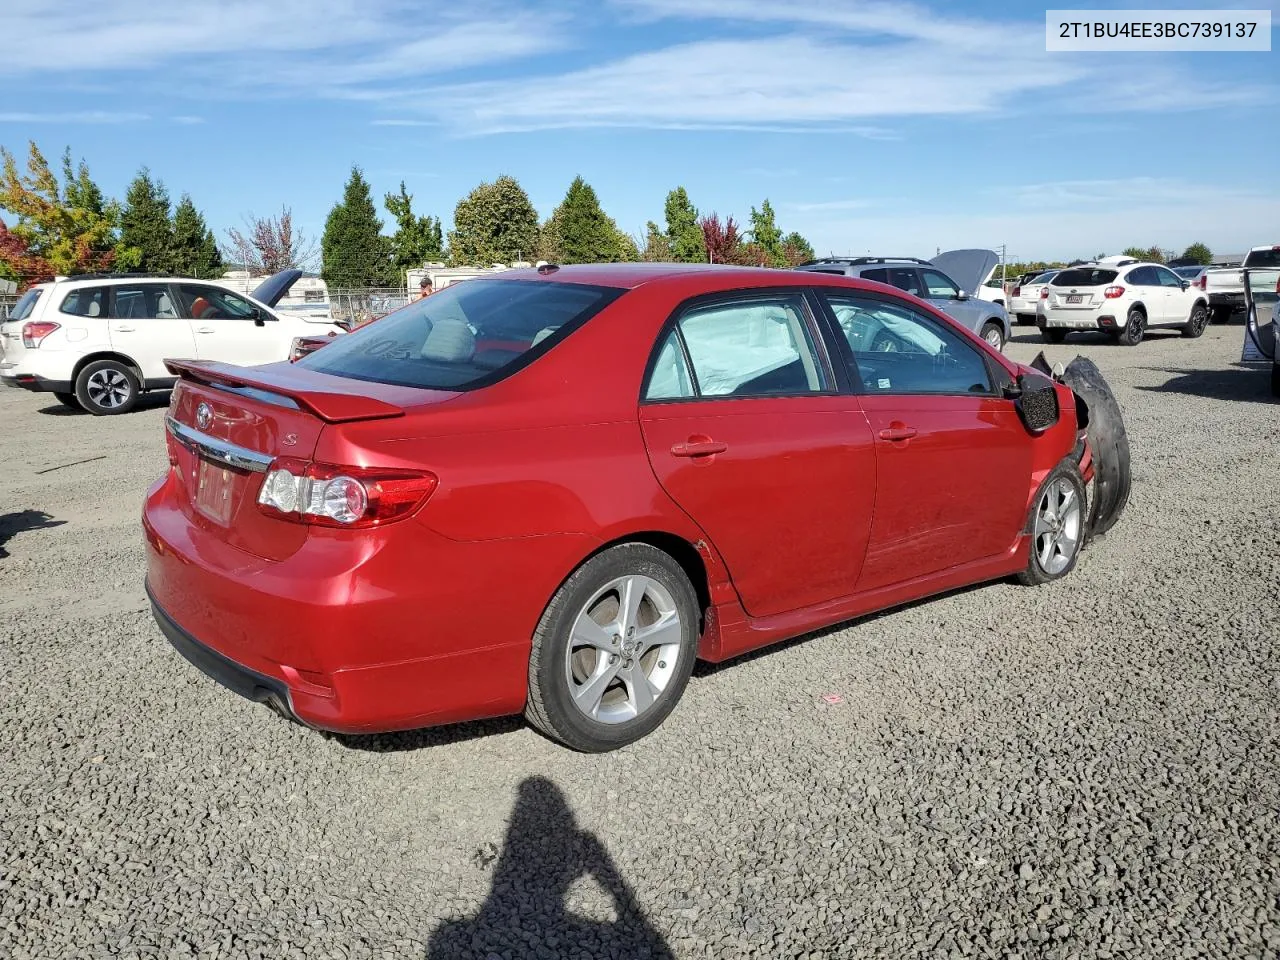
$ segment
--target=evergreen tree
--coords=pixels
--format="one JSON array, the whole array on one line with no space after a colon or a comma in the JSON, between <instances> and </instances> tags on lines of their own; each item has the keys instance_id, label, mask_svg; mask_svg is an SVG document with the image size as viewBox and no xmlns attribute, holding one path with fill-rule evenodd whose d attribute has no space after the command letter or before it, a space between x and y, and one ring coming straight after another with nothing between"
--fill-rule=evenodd
<instances>
[{"instance_id":1,"label":"evergreen tree","mask_svg":"<svg viewBox=\"0 0 1280 960\"><path fill-rule=\"evenodd\" d=\"M456 204L453 229L449 234L449 260L454 265L488 266L494 263L508 263L535 256L542 246L537 214L524 190L513 177L502 176L492 183L482 183Z\"/></svg>"},{"instance_id":2,"label":"evergreen tree","mask_svg":"<svg viewBox=\"0 0 1280 960\"><path fill-rule=\"evenodd\" d=\"M669 193L665 202L666 236L670 249L671 259L677 262L707 262L707 252L697 209L692 204L685 189L681 186Z\"/></svg>"},{"instance_id":3,"label":"evergreen tree","mask_svg":"<svg viewBox=\"0 0 1280 960\"><path fill-rule=\"evenodd\" d=\"M152 179L147 168L143 166L128 188L122 213L119 252L115 267L120 270L137 270L149 273L168 273L174 269L174 250L173 225L170 218L170 199L163 183Z\"/></svg>"},{"instance_id":4,"label":"evergreen tree","mask_svg":"<svg viewBox=\"0 0 1280 960\"><path fill-rule=\"evenodd\" d=\"M343 200L334 206L328 216L322 240L322 277L331 289L392 285L399 282L398 273L393 263L389 238L382 235L382 224L372 200L369 185L358 167L354 166L345 187Z\"/></svg>"},{"instance_id":5,"label":"evergreen tree","mask_svg":"<svg viewBox=\"0 0 1280 960\"><path fill-rule=\"evenodd\" d=\"M175 208L173 220L173 270L180 276L201 279L214 279L222 275L223 265L215 237L188 195L184 194Z\"/></svg>"},{"instance_id":6,"label":"evergreen tree","mask_svg":"<svg viewBox=\"0 0 1280 960\"><path fill-rule=\"evenodd\" d=\"M1209 265L1212 261L1212 253L1209 247L1200 241L1189 245L1183 252L1181 258L1191 260L1200 265Z\"/></svg>"},{"instance_id":7,"label":"evergreen tree","mask_svg":"<svg viewBox=\"0 0 1280 960\"><path fill-rule=\"evenodd\" d=\"M788 267L795 267L802 263L815 259L815 253L811 244L802 235L794 231L785 236L782 241L783 254Z\"/></svg>"},{"instance_id":8,"label":"evergreen tree","mask_svg":"<svg viewBox=\"0 0 1280 960\"><path fill-rule=\"evenodd\" d=\"M594 189L578 175L571 184L563 201L553 214L552 219L559 241L562 258L564 264L607 262L619 259L618 226L602 211Z\"/></svg>"},{"instance_id":9,"label":"evergreen tree","mask_svg":"<svg viewBox=\"0 0 1280 960\"><path fill-rule=\"evenodd\" d=\"M397 193L385 194L384 202L386 209L396 219L397 229L391 240L391 250L393 262L400 271L420 267L427 262L442 260L444 255L442 226L438 218L414 215L412 208L412 195L408 194L403 180Z\"/></svg>"},{"instance_id":10,"label":"evergreen tree","mask_svg":"<svg viewBox=\"0 0 1280 960\"><path fill-rule=\"evenodd\" d=\"M765 198L759 211L753 206L750 215L752 244L760 248L763 254L763 265L781 268L787 265L783 247L782 234L776 223L775 214L769 201Z\"/></svg>"},{"instance_id":11,"label":"evergreen tree","mask_svg":"<svg viewBox=\"0 0 1280 960\"><path fill-rule=\"evenodd\" d=\"M653 221L648 221L646 225L645 247L640 253L640 259L649 262L669 262L673 259L670 242L666 233Z\"/></svg>"}]
</instances>

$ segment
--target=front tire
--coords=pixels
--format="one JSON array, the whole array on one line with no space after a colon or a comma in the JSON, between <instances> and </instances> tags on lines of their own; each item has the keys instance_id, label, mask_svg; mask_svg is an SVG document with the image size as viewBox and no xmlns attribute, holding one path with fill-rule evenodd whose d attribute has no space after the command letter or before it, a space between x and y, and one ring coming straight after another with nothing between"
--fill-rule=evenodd
<instances>
[{"instance_id":1,"label":"front tire","mask_svg":"<svg viewBox=\"0 0 1280 960\"><path fill-rule=\"evenodd\" d=\"M606 752L629 744L654 731L674 708L686 686L694 664L700 630L699 608L694 588L681 567L667 554L647 544L633 543L614 547L592 557L568 578L549 603L534 634L529 664L529 691L525 714L528 721L548 736L573 749L585 752Z\"/></svg>"},{"instance_id":2,"label":"front tire","mask_svg":"<svg viewBox=\"0 0 1280 960\"><path fill-rule=\"evenodd\" d=\"M1208 312L1204 304L1196 304L1193 308L1189 319L1182 329L1183 336L1192 339L1199 338L1203 333L1208 321Z\"/></svg>"},{"instance_id":3,"label":"front tire","mask_svg":"<svg viewBox=\"0 0 1280 960\"><path fill-rule=\"evenodd\" d=\"M1003 330L1000 324L993 322L989 322L982 328L981 335L984 340L998 352L1003 352L1004 342Z\"/></svg>"},{"instance_id":4,"label":"front tire","mask_svg":"<svg viewBox=\"0 0 1280 960\"><path fill-rule=\"evenodd\" d=\"M75 393L54 392L54 396L60 404L69 409L77 411L84 411L77 398Z\"/></svg>"},{"instance_id":5,"label":"front tire","mask_svg":"<svg viewBox=\"0 0 1280 960\"><path fill-rule=\"evenodd\" d=\"M1146 315L1141 309L1134 307L1128 313L1126 325L1120 336L1120 342L1128 346L1135 346L1141 343L1144 337L1147 323Z\"/></svg>"},{"instance_id":6,"label":"front tire","mask_svg":"<svg viewBox=\"0 0 1280 960\"><path fill-rule=\"evenodd\" d=\"M1025 585L1040 585L1066 576L1074 569L1085 540L1085 490L1083 482L1074 463L1059 464L1042 485L1033 503L1031 521L1032 540L1028 566L1017 578Z\"/></svg>"},{"instance_id":7,"label":"front tire","mask_svg":"<svg viewBox=\"0 0 1280 960\"><path fill-rule=\"evenodd\" d=\"M86 411L97 416L122 414L131 410L136 404L141 391L139 381L132 370L117 360L105 359L90 363L82 369L76 380L76 398Z\"/></svg>"}]
</instances>

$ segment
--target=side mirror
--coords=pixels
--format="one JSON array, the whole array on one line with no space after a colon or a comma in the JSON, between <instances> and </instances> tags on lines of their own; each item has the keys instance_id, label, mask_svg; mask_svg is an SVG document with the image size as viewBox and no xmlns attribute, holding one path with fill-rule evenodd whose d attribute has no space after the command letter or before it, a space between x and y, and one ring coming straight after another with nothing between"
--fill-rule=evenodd
<instances>
[{"instance_id":1,"label":"side mirror","mask_svg":"<svg viewBox=\"0 0 1280 960\"><path fill-rule=\"evenodd\" d=\"M960 290L955 297L956 300L963 301L970 299L970 295L965 292L966 291Z\"/></svg>"},{"instance_id":2,"label":"side mirror","mask_svg":"<svg viewBox=\"0 0 1280 960\"><path fill-rule=\"evenodd\" d=\"M1188 281L1184 280L1181 283L1181 287L1184 291L1189 288L1190 285Z\"/></svg>"},{"instance_id":3,"label":"side mirror","mask_svg":"<svg viewBox=\"0 0 1280 960\"><path fill-rule=\"evenodd\" d=\"M253 321L256 327L261 327L265 326L265 317L261 308L254 308Z\"/></svg>"},{"instance_id":4,"label":"side mirror","mask_svg":"<svg viewBox=\"0 0 1280 960\"><path fill-rule=\"evenodd\" d=\"M1005 399L1016 401L1023 396L1022 377L1017 380L1008 381L1002 385L1002 394Z\"/></svg>"},{"instance_id":5,"label":"side mirror","mask_svg":"<svg viewBox=\"0 0 1280 960\"><path fill-rule=\"evenodd\" d=\"M1020 394L1015 400L1015 406L1026 428L1034 434L1042 433L1058 422L1060 415L1056 386L1051 379L1037 375L1022 374L1018 379L1017 384Z\"/></svg>"}]
</instances>

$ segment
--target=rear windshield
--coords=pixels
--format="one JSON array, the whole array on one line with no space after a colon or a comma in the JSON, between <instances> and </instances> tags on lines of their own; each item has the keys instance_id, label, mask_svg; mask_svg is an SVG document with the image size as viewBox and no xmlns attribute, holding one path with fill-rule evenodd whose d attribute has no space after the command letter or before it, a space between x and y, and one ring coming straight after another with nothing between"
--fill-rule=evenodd
<instances>
[{"instance_id":1,"label":"rear windshield","mask_svg":"<svg viewBox=\"0 0 1280 960\"><path fill-rule=\"evenodd\" d=\"M559 282L477 279L457 282L336 340L299 360L298 365L332 375L405 386L445 390L472 389L496 383L546 352L623 293L620 289Z\"/></svg>"},{"instance_id":2,"label":"rear windshield","mask_svg":"<svg viewBox=\"0 0 1280 960\"><path fill-rule=\"evenodd\" d=\"M1117 271L1111 269L1089 268L1072 268L1061 271L1050 283L1055 286L1086 287L1103 285L1112 283L1117 278Z\"/></svg>"},{"instance_id":3,"label":"rear windshield","mask_svg":"<svg viewBox=\"0 0 1280 960\"><path fill-rule=\"evenodd\" d=\"M1264 268L1273 268L1280 267L1280 247L1269 250L1263 250L1251 251L1244 260L1243 266L1253 268L1257 267Z\"/></svg>"},{"instance_id":4,"label":"rear windshield","mask_svg":"<svg viewBox=\"0 0 1280 960\"><path fill-rule=\"evenodd\" d=\"M21 321L30 316L38 299L43 291L41 288L34 288L25 292L10 311L8 317L8 321Z\"/></svg>"},{"instance_id":5,"label":"rear windshield","mask_svg":"<svg viewBox=\"0 0 1280 960\"><path fill-rule=\"evenodd\" d=\"M1047 284L1053 279L1056 273L1052 271L1036 275L1030 282L1034 284Z\"/></svg>"}]
</instances>

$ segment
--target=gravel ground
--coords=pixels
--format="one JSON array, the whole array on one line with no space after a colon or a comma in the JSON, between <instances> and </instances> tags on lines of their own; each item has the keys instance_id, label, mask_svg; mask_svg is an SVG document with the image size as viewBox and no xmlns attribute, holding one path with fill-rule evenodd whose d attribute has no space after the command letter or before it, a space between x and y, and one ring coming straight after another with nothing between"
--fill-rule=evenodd
<instances>
[{"instance_id":1,"label":"gravel ground","mask_svg":"<svg viewBox=\"0 0 1280 960\"><path fill-rule=\"evenodd\" d=\"M132 415L104 420L64 412L48 397L0 390L0 757L0 957L851 957L1274 957L1280 954L1280 519L1280 406L1269 400L1265 375L1237 368L1242 329L1235 324L1193 342L1159 335L1134 350L1086 339L1046 349L1051 360L1090 354L1117 388L1133 446L1135 486L1127 515L1064 582L1035 590L1001 583L922 603L696 674L679 709L656 735L611 756L575 756L513 720L358 740L327 737L290 724L210 683L167 647L145 608L138 512L144 488L163 471L162 400ZM1008 352L1028 361L1041 347L1024 327Z\"/></svg>"}]
</instances>

